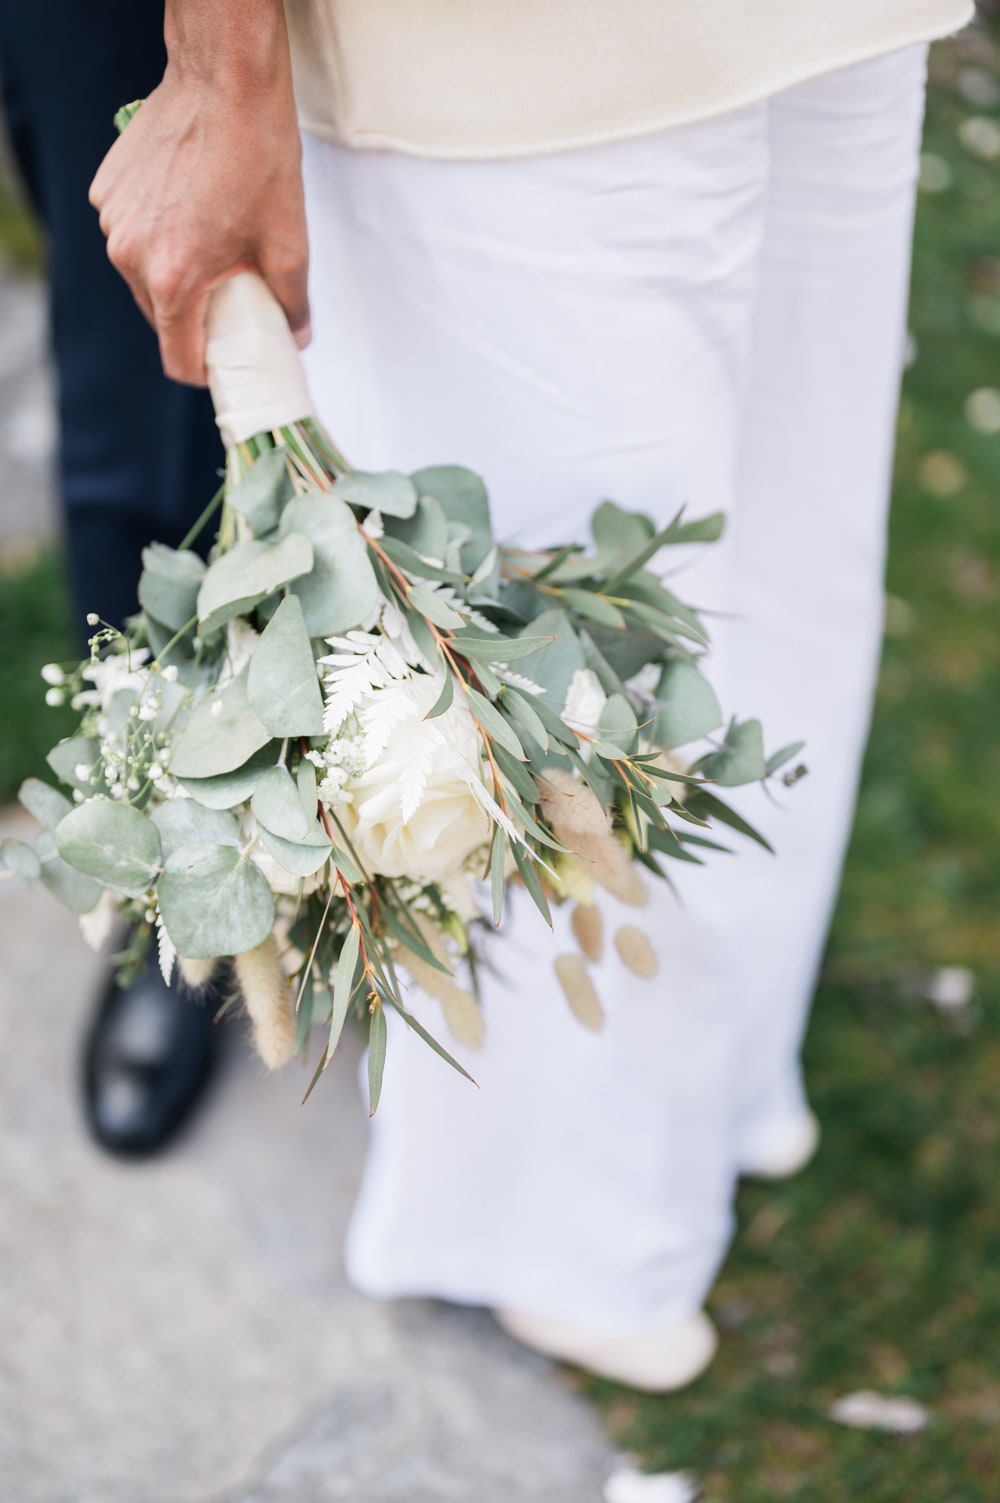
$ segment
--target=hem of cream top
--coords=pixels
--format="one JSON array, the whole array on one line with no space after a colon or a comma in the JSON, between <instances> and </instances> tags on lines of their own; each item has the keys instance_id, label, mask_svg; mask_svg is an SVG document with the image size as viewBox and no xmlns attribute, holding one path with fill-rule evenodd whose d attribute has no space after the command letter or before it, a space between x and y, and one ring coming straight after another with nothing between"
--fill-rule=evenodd
<instances>
[{"instance_id":1,"label":"hem of cream top","mask_svg":"<svg viewBox=\"0 0 1000 1503\"><path fill-rule=\"evenodd\" d=\"M302 130L352 148L390 150L427 157L481 159L528 155L608 142L738 109L822 73L954 32L973 18L974 0L289 0L287 0L285 0Z\"/></svg>"}]
</instances>

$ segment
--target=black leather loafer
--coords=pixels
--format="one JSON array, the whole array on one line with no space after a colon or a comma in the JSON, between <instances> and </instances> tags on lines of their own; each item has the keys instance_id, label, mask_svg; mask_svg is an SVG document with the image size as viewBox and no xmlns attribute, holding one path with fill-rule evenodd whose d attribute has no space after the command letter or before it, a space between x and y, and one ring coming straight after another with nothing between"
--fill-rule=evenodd
<instances>
[{"instance_id":1,"label":"black leather loafer","mask_svg":"<svg viewBox=\"0 0 1000 1503\"><path fill-rule=\"evenodd\" d=\"M83 1088L85 1116L94 1140L111 1153L130 1156L152 1155L166 1147L186 1123L209 1082L217 1055L217 1034L213 1022L219 998L211 989L197 996L165 983L154 961L124 990L111 980L100 1003L85 1041L83 1060Z\"/></svg>"}]
</instances>

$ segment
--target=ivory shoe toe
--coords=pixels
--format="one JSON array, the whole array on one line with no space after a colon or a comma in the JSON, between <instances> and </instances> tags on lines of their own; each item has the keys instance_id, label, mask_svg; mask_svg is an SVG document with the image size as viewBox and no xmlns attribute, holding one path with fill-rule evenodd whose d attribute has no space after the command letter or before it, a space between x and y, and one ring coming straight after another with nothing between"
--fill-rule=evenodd
<instances>
[{"instance_id":1,"label":"ivory shoe toe","mask_svg":"<svg viewBox=\"0 0 1000 1503\"><path fill-rule=\"evenodd\" d=\"M497 1321L507 1333L526 1346L609 1379L654 1392L672 1391L688 1385L706 1369L716 1352L718 1342L714 1326L703 1312L645 1329L625 1333L591 1329L523 1310L502 1309L493 1311Z\"/></svg>"}]
</instances>

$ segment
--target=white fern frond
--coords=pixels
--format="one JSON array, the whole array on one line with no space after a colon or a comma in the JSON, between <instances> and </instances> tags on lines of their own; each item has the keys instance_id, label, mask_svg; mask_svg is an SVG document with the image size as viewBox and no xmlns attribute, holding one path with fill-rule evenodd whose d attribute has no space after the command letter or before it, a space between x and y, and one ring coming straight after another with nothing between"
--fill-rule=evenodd
<instances>
[{"instance_id":1,"label":"white fern frond","mask_svg":"<svg viewBox=\"0 0 1000 1503\"><path fill-rule=\"evenodd\" d=\"M404 826L413 818L423 798L433 759L435 747L433 737L423 737L418 741L415 754L408 762L399 782L400 814Z\"/></svg>"},{"instance_id":2,"label":"white fern frond","mask_svg":"<svg viewBox=\"0 0 1000 1503\"><path fill-rule=\"evenodd\" d=\"M496 663L491 665L502 682L525 693L538 697L544 693L544 688L529 678L501 663Z\"/></svg>"},{"instance_id":3,"label":"white fern frond","mask_svg":"<svg viewBox=\"0 0 1000 1503\"><path fill-rule=\"evenodd\" d=\"M414 695L412 681L398 681L372 694L369 700L359 712L359 719L364 735L364 752L367 764L370 768L384 753L396 729L406 721L421 718L426 708Z\"/></svg>"},{"instance_id":4,"label":"white fern frond","mask_svg":"<svg viewBox=\"0 0 1000 1503\"><path fill-rule=\"evenodd\" d=\"M165 984L170 985L177 959L177 951L166 930L161 914L157 911L156 928L159 967Z\"/></svg>"}]
</instances>

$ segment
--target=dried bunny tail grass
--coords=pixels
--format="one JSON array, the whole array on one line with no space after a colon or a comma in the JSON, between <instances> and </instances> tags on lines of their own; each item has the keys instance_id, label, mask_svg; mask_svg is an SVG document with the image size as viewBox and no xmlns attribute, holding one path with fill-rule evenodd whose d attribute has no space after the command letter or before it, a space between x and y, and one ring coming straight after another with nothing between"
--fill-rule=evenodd
<instances>
[{"instance_id":1,"label":"dried bunny tail grass","mask_svg":"<svg viewBox=\"0 0 1000 1503\"><path fill-rule=\"evenodd\" d=\"M447 1027L455 1041L474 1051L480 1050L485 1043L486 1031L482 1010L471 993L453 984L440 999Z\"/></svg>"},{"instance_id":2,"label":"dried bunny tail grass","mask_svg":"<svg viewBox=\"0 0 1000 1503\"><path fill-rule=\"evenodd\" d=\"M551 768L537 780L537 786L543 810L557 837L572 850L576 850L575 839L579 837L595 838L609 834L611 830L611 817L586 783L561 768Z\"/></svg>"},{"instance_id":3,"label":"dried bunny tail grass","mask_svg":"<svg viewBox=\"0 0 1000 1503\"><path fill-rule=\"evenodd\" d=\"M449 1030L456 1042L474 1050L481 1049L485 1040L485 1024L481 1010L471 993L458 985L452 977L438 970L408 948L400 946L397 951L397 960L416 984L440 1003ZM425 940L434 953L438 953L438 946L431 946L429 936L424 932ZM439 958L447 965L447 957L442 953ZM422 931L432 926L421 926Z\"/></svg>"},{"instance_id":4,"label":"dried bunny tail grass","mask_svg":"<svg viewBox=\"0 0 1000 1503\"><path fill-rule=\"evenodd\" d=\"M574 936L581 951L588 961L595 963L599 962L603 953L603 922L599 908L594 904L576 903L571 916L571 924Z\"/></svg>"},{"instance_id":5,"label":"dried bunny tail grass","mask_svg":"<svg viewBox=\"0 0 1000 1503\"><path fill-rule=\"evenodd\" d=\"M576 854L589 864L593 876L599 885L628 906L643 907L648 901L648 891L630 854L614 835L609 833L601 836L577 836Z\"/></svg>"},{"instance_id":6,"label":"dried bunny tail grass","mask_svg":"<svg viewBox=\"0 0 1000 1503\"><path fill-rule=\"evenodd\" d=\"M269 1069L275 1069L285 1064L295 1053L296 1026L291 991L281 971L276 943L272 934L260 946L232 958L235 977L251 1020L253 1043L258 1054Z\"/></svg>"},{"instance_id":7,"label":"dried bunny tail grass","mask_svg":"<svg viewBox=\"0 0 1000 1503\"><path fill-rule=\"evenodd\" d=\"M659 971L659 963L651 944L646 935L634 926L627 925L619 928L614 937L615 948L624 965L636 976L645 979L652 979Z\"/></svg>"},{"instance_id":8,"label":"dried bunny tail grass","mask_svg":"<svg viewBox=\"0 0 1000 1503\"><path fill-rule=\"evenodd\" d=\"M581 956L573 953L565 953L556 958L554 965L557 978L572 1012L582 1025L595 1032L602 1031L605 1015L585 962Z\"/></svg>"},{"instance_id":9,"label":"dried bunny tail grass","mask_svg":"<svg viewBox=\"0 0 1000 1503\"><path fill-rule=\"evenodd\" d=\"M184 985L190 990L198 992L205 989L213 979L218 963L217 959L191 959L178 954L177 959L177 966Z\"/></svg>"},{"instance_id":10,"label":"dried bunny tail grass","mask_svg":"<svg viewBox=\"0 0 1000 1503\"><path fill-rule=\"evenodd\" d=\"M450 973L454 962L448 951L442 932L426 915L418 912L413 914L413 920L426 946L441 964L450 968L448 976L432 966L406 947L400 947L398 954L399 962L417 985L440 1003L448 1029L455 1041L473 1050L481 1049L485 1041L485 1022L481 1009L474 996L466 989L458 985Z\"/></svg>"}]
</instances>

